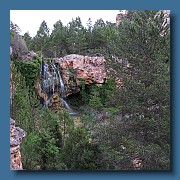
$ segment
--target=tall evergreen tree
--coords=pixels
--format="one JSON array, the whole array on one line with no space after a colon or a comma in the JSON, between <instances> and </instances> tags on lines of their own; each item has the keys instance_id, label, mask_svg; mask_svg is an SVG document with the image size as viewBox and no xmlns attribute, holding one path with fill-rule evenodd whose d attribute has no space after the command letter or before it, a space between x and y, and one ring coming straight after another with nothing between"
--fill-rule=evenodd
<instances>
[{"instance_id":1,"label":"tall evergreen tree","mask_svg":"<svg viewBox=\"0 0 180 180\"><path fill-rule=\"evenodd\" d=\"M144 169L168 169L170 166L169 157L170 159L170 151L169 147L170 143L170 74L169 70L170 60L170 33L162 37L160 34L162 30L163 14L157 18L155 18L157 11L130 11L129 14L122 22L119 26L114 38L110 43L115 54L128 59L129 65L121 71L119 71L124 78L124 87L119 97L122 105L122 112L124 125L123 126L123 135L132 141L132 148L137 145L136 152L140 158L144 160ZM157 156L157 152L162 153Z\"/></svg>"},{"instance_id":2,"label":"tall evergreen tree","mask_svg":"<svg viewBox=\"0 0 180 180\"><path fill-rule=\"evenodd\" d=\"M26 32L23 37L23 38L25 41L28 48L29 49L30 49L31 43L31 39L32 39L29 33L30 32Z\"/></svg>"},{"instance_id":3,"label":"tall evergreen tree","mask_svg":"<svg viewBox=\"0 0 180 180\"><path fill-rule=\"evenodd\" d=\"M34 42L34 47L35 51L41 51L42 54L43 52L47 51L48 47L49 39L49 29L46 22L44 21L43 21L40 26L38 31L37 32L37 33L33 40Z\"/></svg>"},{"instance_id":4,"label":"tall evergreen tree","mask_svg":"<svg viewBox=\"0 0 180 180\"><path fill-rule=\"evenodd\" d=\"M66 26L65 28L60 20L58 21L54 24L54 28L52 32L50 38L51 36L51 46L53 49L55 58L56 56L58 57L62 55L64 55L68 52L66 52L67 44L66 40L67 38L67 33Z\"/></svg>"},{"instance_id":5,"label":"tall evergreen tree","mask_svg":"<svg viewBox=\"0 0 180 180\"><path fill-rule=\"evenodd\" d=\"M86 48L87 45L86 40L86 31L82 24L80 17L76 17L76 19L71 21L68 25L68 38L67 40L70 52L73 53L79 53L79 54L83 53Z\"/></svg>"}]
</instances>

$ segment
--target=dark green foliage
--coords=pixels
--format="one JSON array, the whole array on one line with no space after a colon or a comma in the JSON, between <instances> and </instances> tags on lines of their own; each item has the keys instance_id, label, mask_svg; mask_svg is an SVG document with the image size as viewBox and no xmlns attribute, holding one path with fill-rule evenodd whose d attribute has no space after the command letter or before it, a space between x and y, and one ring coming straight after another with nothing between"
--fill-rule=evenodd
<instances>
[{"instance_id":1,"label":"dark green foliage","mask_svg":"<svg viewBox=\"0 0 180 180\"><path fill-rule=\"evenodd\" d=\"M124 19L123 23L119 27L116 38L111 43L115 43L114 47L119 54L124 57L127 57L129 62L133 67L129 69L124 69L127 71L119 71L124 77L124 88L119 97L122 103L122 115L126 125L123 129L124 133L123 135L129 137L132 141L131 149L134 149L134 152L139 152L139 157L145 158L145 166L142 168L152 170L154 166L157 169L162 169L163 165L168 170L170 165L168 160L170 156L169 152L170 132L170 82L169 63L165 63L165 59L169 61L170 54L169 47L169 33L165 36L160 36L161 28L159 28L163 22L162 17L158 19L153 19L157 11L132 11L132 15L130 19ZM161 150L161 157L159 157L157 161L156 152L152 150L154 146L157 152ZM141 143L141 147L135 149L132 145L137 143L137 142ZM140 153L143 148L144 154ZM129 78L127 78L127 73L129 74ZM128 115L128 119L124 118ZM146 148L148 144L150 148Z\"/></svg>"},{"instance_id":2,"label":"dark green foliage","mask_svg":"<svg viewBox=\"0 0 180 180\"><path fill-rule=\"evenodd\" d=\"M17 70L17 69L13 63L11 66L11 70L12 76L11 83L13 83L14 84L16 89L14 94L12 95L11 100L11 117L15 119L16 119L16 124L19 125L23 126L23 128L26 132L27 131L31 130L34 126L34 119L31 108L31 102L30 98L29 89L27 88L25 79Z\"/></svg>"},{"instance_id":3,"label":"dark green foliage","mask_svg":"<svg viewBox=\"0 0 180 180\"><path fill-rule=\"evenodd\" d=\"M17 84L15 93L12 98L11 115L16 121L16 125L24 129L27 133L26 137L21 145L21 149L22 161L24 169L37 170L37 169L46 170L53 170L76 169L98 169L100 166L98 159L100 153L97 146L89 143L87 132L84 127L76 127L73 121L70 117L67 111L61 111L57 113L47 108L43 110L35 96L28 89L26 85L25 81L21 75L16 69L14 65L12 65L12 69L11 71L13 75L12 79Z\"/></svg>"},{"instance_id":4,"label":"dark green foliage","mask_svg":"<svg viewBox=\"0 0 180 180\"><path fill-rule=\"evenodd\" d=\"M67 38L68 48L69 46L68 51L73 54L79 53L77 54L83 54L84 50L85 50L87 45L86 38L86 29L83 27L80 17L76 17L76 19L71 21L67 26L68 37Z\"/></svg>"},{"instance_id":5,"label":"dark green foliage","mask_svg":"<svg viewBox=\"0 0 180 180\"><path fill-rule=\"evenodd\" d=\"M50 37L51 39L51 44L50 42L53 51L54 53L54 57L58 57L62 56L64 52L66 47L67 47L67 41L66 43L67 36L67 32L65 28L63 26L61 21L60 20L58 21L54 24L54 28L52 32Z\"/></svg>"},{"instance_id":6,"label":"dark green foliage","mask_svg":"<svg viewBox=\"0 0 180 180\"><path fill-rule=\"evenodd\" d=\"M103 104L102 104L100 96L99 91L93 90L91 90L90 99L89 100L89 104L90 106L95 108L97 110L102 107L103 107Z\"/></svg>"},{"instance_id":7,"label":"dark green foliage","mask_svg":"<svg viewBox=\"0 0 180 180\"><path fill-rule=\"evenodd\" d=\"M40 55L48 54L49 50L50 50L49 45L50 47L49 31L49 29L46 22L44 20L40 25L39 30L37 32L36 36L32 39L31 43L30 48L32 48L33 51L41 51L42 54Z\"/></svg>"},{"instance_id":8,"label":"dark green foliage","mask_svg":"<svg viewBox=\"0 0 180 180\"><path fill-rule=\"evenodd\" d=\"M32 61L24 62L22 62L18 60L14 60L14 64L15 64L17 68L25 78L26 82L26 85L30 87L31 88L33 88L35 85L35 83L39 74L40 68L40 63L41 63L39 58L37 56L36 59Z\"/></svg>"},{"instance_id":9,"label":"dark green foliage","mask_svg":"<svg viewBox=\"0 0 180 180\"><path fill-rule=\"evenodd\" d=\"M69 133L69 135L66 140L65 145L62 150L62 154L61 154L63 162L67 165L68 169L74 170L78 170L91 169L91 170L95 169L99 169L101 165L99 164L100 156L100 150L99 150L97 145L90 144L89 141L87 131L82 127L74 127Z\"/></svg>"},{"instance_id":10,"label":"dark green foliage","mask_svg":"<svg viewBox=\"0 0 180 180\"><path fill-rule=\"evenodd\" d=\"M106 83L101 86L92 85L91 87L86 86L84 81L80 79L80 84L81 90L80 95L81 93L82 102L83 102L90 105L88 106L94 107L97 111L100 107L100 109L105 106L109 106L113 105L111 104L113 99L111 99L111 96L115 96L114 95L116 88L116 86L114 78L109 78Z\"/></svg>"},{"instance_id":11,"label":"dark green foliage","mask_svg":"<svg viewBox=\"0 0 180 180\"><path fill-rule=\"evenodd\" d=\"M145 170L151 170L170 169L170 150L169 146L170 142L170 81L169 62L170 60L169 41L170 36L167 32L166 36L160 36L162 30L161 25L163 21L162 16L158 19L153 19L157 11L132 11L132 14L130 11L130 17L124 19L121 25L115 31L116 33L109 40L109 42L111 53L119 58L126 57L131 65L131 67L121 66L121 64L117 62L113 62L113 58L108 60L109 67L113 67L117 74L120 74L123 79L124 84L122 90L117 90L112 78L106 85L99 87L92 88L89 101L92 108L100 110L98 114L84 116L88 121L90 117L96 119L101 120L101 122L96 123L92 120L90 121L95 123L90 126L86 123L85 124L90 130L94 132L92 138L101 146L105 163L106 169L133 169L132 160L137 157L142 160L143 168ZM102 107L106 107L106 111L107 115L103 115ZM121 149L121 145L125 146L125 150ZM114 73L112 76L116 76Z\"/></svg>"},{"instance_id":12,"label":"dark green foliage","mask_svg":"<svg viewBox=\"0 0 180 180\"><path fill-rule=\"evenodd\" d=\"M83 124L82 126L76 126L72 119L66 111L56 113L50 109L41 110L36 98L34 94L30 94L29 87L33 86L38 75L40 63L37 59L31 62L23 63L15 61L16 66L23 76L16 70L12 70L18 85L12 101L11 117L15 118L18 125L25 130L28 134L22 145L22 158L25 169L32 169L57 170L61 169L80 170L84 169L89 170L99 169L106 170L134 170L133 164L133 160L137 158L142 161L142 170L170 170L170 39L169 26L162 30L163 14L155 18L158 11L129 11L128 16L124 17L121 23L118 27L101 19L96 21L94 27L89 19L87 29L83 27L80 18L71 21L67 26L63 26L61 21L56 22L53 30L50 36L46 23L42 23L36 37L32 39L31 45L35 51L40 51L48 58L50 54L45 55L45 51L51 51L55 57L73 53L95 56L105 56L109 79L102 86L86 85L83 79L80 79L80 93L68 99L70 103L76 107L80 111L79 115ZM122 88L117 88L116 83L117 78L122 79L123 83ZM71 80L76 72L70 68Z\"/></svg>"},{"instance_id":13,"label":"dark green foliage","mask_svg":"<svg viewBox=\"0 0 180 180\"><path fill-rule=\"evenodd\" d=\"M21 146L21 151L23 167L25 169L32 169L30 170L38 169L39 161L39 160L41 157L39 153L37 153L39 150L39 148L41 144L41 140L39 136L38 137L37 132L29 132L28 130L28 133Z\"/></svg>"},{"instance_id":14,"label":"dark green foliage","mask_svg":"<svg viewBox=\"0 0 180 180\"><path fill-rule=\"evenodd\" d=\"M77 17L67 24L67 26L63 26L61 20L57 21L54 25L54 27L51 34L49 34L49 27L48 29L47 24L44 20L40 26L35 37L31 38L28 33L25 33L23 39L25 40L29 50L32 50L36 52L40 52L44 57L50 57L48 58L64 56L68 54L94 55L98 54L103 55L107 50L107 40L111 37L112 31L111 24L107 22L106 23L101 19L97 20L93 26L90 19L87 28L83 26L80 18Z\"/></svg>"},{"instance_id":15,"label":"dark green foliage","mask_svg":"<svg viewBox=\"0 0 180 180\"><path fill-rule=\"evenodd\" d=\"M61 126L62 124L61 120L62 121L64 117L64 115L63 113L58 116L58 115L52 112L48 109L44 109L46 110L42 113L41 117L37 123L37 127L39 130L37 134L40 139L40 144L37 152L40 156L38 162L41 167L42 170L56 170L60 169L64 167L65 169L65 165L62 164L64 163L58 163L61 162L61 161L59 157L60 149L62 146L63 145L62 133L63 130ZM63 166L63 167L60 166L64 165Z\"/></svg>"},{"instance_id":16,"label":"dark green foliage","mask_svg":"<svg viewBox=\"0 0 180 180\"><path fill-rule=\"evenodd\" d=\"M88 91L86 87L85 83L83 79L79 79L80 83L79 85L81 89L80 93L81 97L83 103L88 103L89 101L89 97L90 99L89 93L86 91Z\"/></svg>"},{"instance_id":17,"label":"dark green foliage","mask_svg":"<svg viewBox=\"0 0 180 180\"><path fill-rule=\"evenodd\" d=\"M32 39L29 33L30 32L26 32L23 37L23 38L25 41L28 49L30 49L31 45L31 41Z\"/></svg>"}]
</instances>

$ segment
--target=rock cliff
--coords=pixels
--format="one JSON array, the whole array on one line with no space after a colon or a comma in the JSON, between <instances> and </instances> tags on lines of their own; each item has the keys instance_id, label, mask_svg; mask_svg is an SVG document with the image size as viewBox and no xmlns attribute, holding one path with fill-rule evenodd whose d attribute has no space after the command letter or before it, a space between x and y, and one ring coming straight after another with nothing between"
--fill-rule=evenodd
<instances>
[{"instance_id":1,"label":"rock cliff","mask_svg":"<svg viewBox=\"0 0 180 180\"><path fill-rule=\"evenodd\" d=\"M10 118L10 169L13 170L21 170L23 169L21 160L20 145L22 141L22 139L26 136L26 132L20 128L15 126L15 122L14 120Z\"/></svg>"},{"instance_id":2,"label":"rock cliff","mask_svg":"<svg viewBox=\"0 0 180 180\"><path fill-rule=\"evenodd\" d=\"M71 54L64 57L63 58L55 59L55 63L60 67L65 86L66 86L66 95L67 95L79 92L80 90L79 86L82 79L84 81L86 85L90 85L94 84L99 86L100 85L105 82L105 81L107 77L105 67L105 61L104 57L92 57L79 55L75 54Z\"/></svg>"}]
</instances>

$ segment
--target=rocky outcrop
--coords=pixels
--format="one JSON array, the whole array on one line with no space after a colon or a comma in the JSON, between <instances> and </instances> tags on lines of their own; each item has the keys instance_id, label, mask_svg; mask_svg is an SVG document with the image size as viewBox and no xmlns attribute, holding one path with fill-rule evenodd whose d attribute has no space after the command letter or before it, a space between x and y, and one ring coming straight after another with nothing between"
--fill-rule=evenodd
<instances>
[{"instance_id":1,"label":"rocky outcrop","mask_svg":"<svg viewBox=\"0 0 180 180\"><path fill-rule=\"evenodd\" d=\"M36 52L30 51L26 54L21 56L20 59L25 62L34 60L36 56L37 58L38 54L34 53Z\"/></svg>"},{"instance_id":2,"label":"rocky outcrop","mask_svg":"<svg viewBox=\"0 0 180 180\"><path fill-rule=\"evenodd\" d=\"M81 83L83 83L87 86L95 85L100 86L104 83L106 82L107 76L105 66L105 61L104 57L92 57L79 55L75 54L71 54L66 56L62 58L55 58L48 62L42 61L40 72L40 74L36 82L35 88L37 94L43 102L45 106L49 105L50 101L51 98L52 100L52 95L56 93L60 95L61 98L65 98L70 95L73 94L80 92L81 88ZM63 102L66 107L69 111L71 111L68 106L66 102Z\"/></svg>"},{"instance_id":3,"label":"rocky outcrop","mask_svg":"<svg viewBox=\"0 0 180 180\"><path fill-rule=\"evenodd\" d=\"M75 54L71 54L59 59L55 59L55 63L58 64L61 70L62 75L64 83L67 88L66 89L66 94L68 95L74 93L76 93L80 91L79 85L82 80L84 81L86 85L90 85L94 84L99 86L105 82L107 77L105 67L105 61L104 57L92 57L79 55Z\"/></svg>"},{"instance_id":4,"label":"rocky outcrop","mask_svg":"<svg viewBox=\"0 0 180 180\"><path fill-rule=\"evenodd\" d=\"M61 99L60 100L59 94L55 93L50 100L49 107L50 108L54 110L56 112L62 111L63 109L63 105Z\"/></svg>"},{"instance_id":5,"label":"rocky outcrop","mask_svg":"<svg viewBox=\"0 0 180 180\"><path fill-rule=\"evenodd\" d=\"M36 81L35 88L36 92L40 98L41 98L45 101L49 100L48 99L48 94L47 96L46 92L43 91L40 84L40 80L39 79Z\"/></svg>"},{"instance_id":6,"label":"rocky outcrop","mask_svg":"<svg viewBox=\"0 0 180 180\"><path fill-rule=\"evenodd\" d=\"M20 128L15 126L15 122L14 120L10 118L10 169L13 170L21 170L23 169L21 160L20 145L22 141L22 139L26 136L26 132Z\"/></svg>"}]
</instances>

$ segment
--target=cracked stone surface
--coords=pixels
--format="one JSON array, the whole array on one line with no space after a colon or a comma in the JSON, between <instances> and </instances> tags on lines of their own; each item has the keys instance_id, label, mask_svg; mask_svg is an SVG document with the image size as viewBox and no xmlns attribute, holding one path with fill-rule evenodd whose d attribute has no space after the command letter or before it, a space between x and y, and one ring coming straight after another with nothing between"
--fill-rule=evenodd
<instances>
[{"instance_id":1,"label":"cracked stone surface","mask_svg":"<svg viewBox=\"0 0 180 180\"><path fill-rule=\"evenodd\" d=\"M22 141L22 139L26 136L26 132L22 129L18 127L15 126L15 120L14 120L10 118L10 169L13 170L22 170L23 168L21 160L20 145Z\"/></svg>"}]
</instances>

